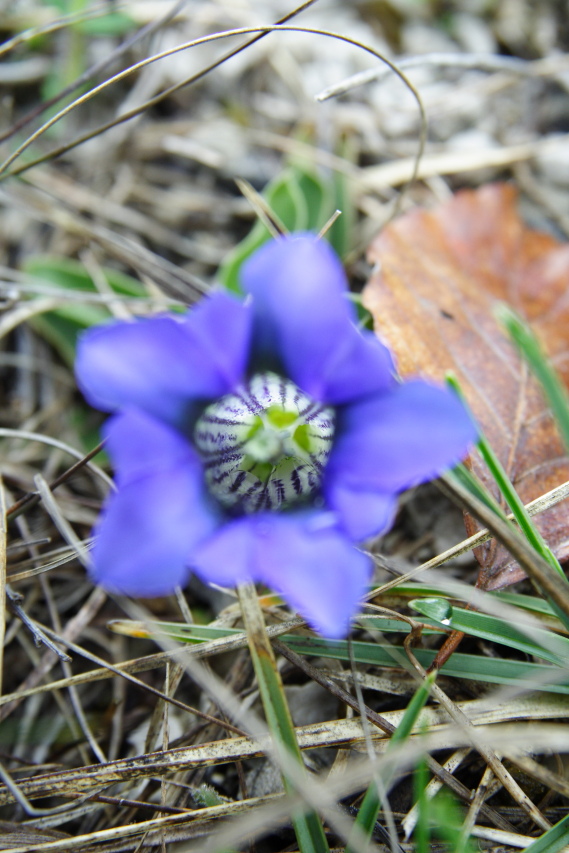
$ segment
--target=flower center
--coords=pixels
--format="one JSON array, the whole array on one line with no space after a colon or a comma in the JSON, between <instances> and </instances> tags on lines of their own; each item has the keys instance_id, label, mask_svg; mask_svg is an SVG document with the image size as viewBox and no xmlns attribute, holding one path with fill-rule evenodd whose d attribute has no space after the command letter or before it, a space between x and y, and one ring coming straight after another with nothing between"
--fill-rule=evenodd
<instances>
[{"instance_id":1,"label":"flower center","mask_svg":"<svg viewBox=\"0 0 569 853\"><path fill-rule=\"evenodd\" d=\"M211 492L223 506L247 513L284 508L315 495L320 485L323 471L331 450L334 431L334 410L314 401L289 380L269 372L255 374L241 391L227 395L208 406L197 422L194 435L195 444L204 462L206 481Z\"/></svg>"}]
</instances>

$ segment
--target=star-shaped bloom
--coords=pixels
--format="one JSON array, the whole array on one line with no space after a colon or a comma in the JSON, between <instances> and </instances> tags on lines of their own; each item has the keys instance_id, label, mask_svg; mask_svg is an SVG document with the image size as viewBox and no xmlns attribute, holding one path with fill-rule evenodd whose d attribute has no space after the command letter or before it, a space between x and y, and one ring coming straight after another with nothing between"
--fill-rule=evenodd
<instances>
[{"instance_id":1,"label":"star-shaped bloom","mask_svg":"<svg viewBox=\"0 0 569 853\"><path fill-rule=\"evenodd\" d=\"M113 414L103 429L116 471L117 491L109 497L95 531L92 577L106 588L140 598L171 593L195 572L203 581L229 586L251 579L275 589L324 636L343 637L371 578L372 563L356 544L387 530L393 521L399 492L437 475L461 459L478 436L469 415L454 393L421 380L398 383L390 351L370 332L358 330L342 267L329 245L310 234L297 234L268 242L245 263L242 272L243 300L222 291L215 292L186 314L112 323L87 331L79 342L76 372L80 388L91 405Z\"/></svg>"}]
</instances>

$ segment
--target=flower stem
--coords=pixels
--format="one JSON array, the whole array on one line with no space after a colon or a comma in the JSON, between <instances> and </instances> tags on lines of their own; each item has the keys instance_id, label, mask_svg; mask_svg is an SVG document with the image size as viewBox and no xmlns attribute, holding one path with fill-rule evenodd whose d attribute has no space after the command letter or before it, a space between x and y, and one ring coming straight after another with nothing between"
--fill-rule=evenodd
<instances>
[{"instance_id":1,"label":"flower stem","mask_svg":"<svg viewBox=\"0 0 569 853\"><path fill-rule=\"evenodd\" d=\"M258 683L267 723L277 747L277 751L291 760L285 764L294 763L294 773L284 771L283 781L286 792L297 792L304 781L309 782L301 753L297 743L295 731L274 655L267 632L263 615L254 585L249 582L238 586L239 601L247 633L249 646ZM320 819L314 811L293 814L292 821L301 853L328 853L329 848Z\"/></svg>"}]
</instances>

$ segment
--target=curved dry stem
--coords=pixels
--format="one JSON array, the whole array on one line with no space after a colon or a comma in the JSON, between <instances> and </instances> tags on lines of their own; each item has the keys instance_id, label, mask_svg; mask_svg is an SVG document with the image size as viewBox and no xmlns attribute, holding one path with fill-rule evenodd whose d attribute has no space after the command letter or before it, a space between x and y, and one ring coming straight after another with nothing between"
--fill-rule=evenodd
<instances>
[{"instance_id":1,"label":"curved dry stem","mask_svg":"<svg viewBox=\"0 0 569 853\"><path fill-rule=\"evenodd\" d=\"M49 436L29 431L2 427L0 430L0 437L35 441L52 446L56 448L64 451L76 459L80 461L84 460L85 456L83 452L77 450L64 442ZM91 461L87 461L84 465L104 482L111 489L115 488L113 481L102 469Z\"/></svg>"},{"instance_id":2,"label":"curved dry stem","mask_svg":"<svg viewBox=\"0 0 569 853\"><path fill-rule=\"evenodd\" d=\"M88 139L141 113L157 100L153 99L140 107L87 135L19 167L8 171L10 167L29 147L58 122L74 110L114 84L155 62L188 49L235 36L257 34L256 38L245 45L239 46L240 51L263 36L275 31L296 32L322 36L342 41L368 53L386 65L397 75L412 94L417 103L420 117L420 130L418 147L411 176L403 188L396 210L405 191L415 181L426 142L427 124L425 109L418 91L397 65L375 49L351 37L330 31L313 28L276 24L271 26L238 28L208 35L191 41L146 58L115 75L92 89L61 110L18 147L0 166L0 181L19 174L34 166L67 152ZM212 70L238 51L232 52L193 77L187 82L193 82ZM164 97L165 93L158 97Z\"/></svg>"},{"instance_id":3,"label":"curved dry stem","mask_svg":"<svg viewBox=\"0 0 569 853\"><path fill-rule=\"evenodd\" d=\"M145 111L158 104L174 93L201 79L228 59L236 55L266 35L266 33L260 33L239 47L228 52L222 57L200 71L169 87L144 103L125 112L109 122L78 138L71 143L55 149L47 155L29 163L27 169L50 158L56 157L105 132L139 115ZM69 92L74 90L84 81L94 74L93 68L89 70L66 89L61 92L49 103L54 104ZM308 0L287 15L277 21L276 25L285 23L318 1L316 0ZM28 122L23 120L13 130L18 130ZM41 110L31 113L31 118L35 117ZM0 141L7 137L0 136ZM166 19L161 19L162 24ZM14 171L10 175L18 173ZM41 107L45 109L46 104Z\"/></svg>"},{"instance_id":4,"label":"curved dry stem","mask_svg":"<svg viewBox=\"0 0 569 853\"><path fill-rule=\"evenodd\" d=\"M0 135L0 142L4 141L23 128L40 115L71 94L95 76L103 71L124 53L144 38L151 35L170 20L187 4L188 0L179 0L168 12L144 26L123 42L115 49L88 68L77 78L53 96L29 112L4 133ZM58 19L57 25L35 28L31 30L29 38L46 33L58 30L74 23L89 20L109 13L109 7L105 5L89 12L84 11ZM117 4L113 11L118 11L122 8L122 4ZM6 44L0 51L0 57L6 50ZM21 38L21 34L12 41Z\"/></svg>"}]
</instances>

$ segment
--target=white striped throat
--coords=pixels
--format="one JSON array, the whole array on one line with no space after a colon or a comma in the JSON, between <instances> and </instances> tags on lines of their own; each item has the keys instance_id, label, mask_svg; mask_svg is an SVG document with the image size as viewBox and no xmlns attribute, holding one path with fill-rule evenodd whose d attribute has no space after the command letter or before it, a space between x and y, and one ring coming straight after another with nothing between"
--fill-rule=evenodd
<instances>
[{"instance_id":1,"label":"white striped throat","mask_svg":"<svg viewBox=\"0 0 569 853\"><path fill-rule=\"evenodd\" d=\"M194 435L195 444L204 462L206 482L211 493L224 507L246 513L282 509L316 496L319 490L323 472L331 451L334 432L335 413L333 409L314 401L289 380L271 372L256 373L239 391L223 397L208 406L196 423Z\"/></svg>"}]
</instances>

